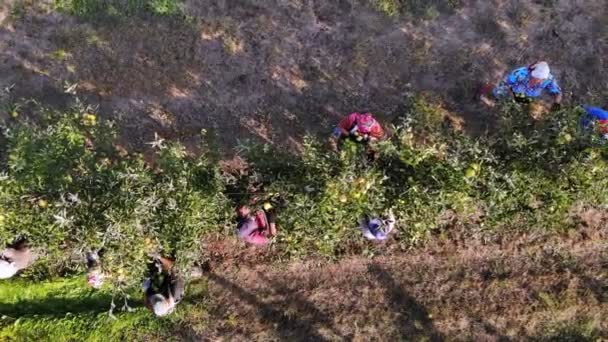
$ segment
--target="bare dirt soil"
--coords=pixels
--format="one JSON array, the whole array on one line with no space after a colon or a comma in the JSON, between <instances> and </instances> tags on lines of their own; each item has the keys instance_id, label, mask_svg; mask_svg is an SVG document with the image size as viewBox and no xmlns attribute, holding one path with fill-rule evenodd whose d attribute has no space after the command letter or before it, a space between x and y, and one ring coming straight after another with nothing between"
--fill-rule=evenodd
<instances>
[{"instance_id":1,"label":"bare dirt soil","mask_svg":"<svg viewBox=\"0 0 608 342\"><path fill-rule=\"evenodd\" d=\"M262 261L266 252L243 249L238 253L250 254L248 258L225 258L214 264L206 279L209 284L209 297L205 299L209 305L208 328L190 334L206 340L246 341L255 340L309 341L340 340L358 341L441 340L507 341L526 340L565 340L576 341L608 336L608 260L607 227L584 228L563 236L525 235L506 241L488 242L468 238L456 244L438 239L425 248L392 256L386 255L372 259L359 257L348 258L336 263L312 261L270 266ZM238 251L238 246L231 245L229 250Z\"/></svg>"},{"instance_id":2,"label":"bare dirt soil","mask_svg":"<svg viewBox=\"0 0 608 342\"><path fill-rule=\"evenodd\" d=\"M608 7L603 0L569 1L509 0L459 1L453 10L438 11L431 17L407 13L390 17L376 9L372 0L187 0L184 5L185 17L167 18L148 16L117 20L101 16L92 20L77 19L53 10L52 1L3 0L0 5L0 87L14 85L12 97L33 97L53 105L65 105L71 99L63 91L66 84L78 84L78 93L92 103L100 105L102 114L120 119L124 135L134 148L142 148L157 132L167 138L179 139L191 146L201 129L215 130L226 153L230 154L240 141L251 139L296 149L306 131L326 137L341 115L354 110L370 110L387 122L399 115L406 96L425 91L454 114L463 117L470 132L479 132L491 124L493 115L479 107L473 99L477 87L484 81L495 81L508 70L541 59L549 60L570 101L601 99L607 95L605 57L608 51Z\"/></svg>"}]
</instances>

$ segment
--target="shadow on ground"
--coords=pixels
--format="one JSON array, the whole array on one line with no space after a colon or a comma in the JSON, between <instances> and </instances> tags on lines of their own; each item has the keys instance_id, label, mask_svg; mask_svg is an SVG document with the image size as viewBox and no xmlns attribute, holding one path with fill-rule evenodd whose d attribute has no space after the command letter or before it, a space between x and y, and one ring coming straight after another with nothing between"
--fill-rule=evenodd
<instances>
[{"instance_id":1,"label":"shadow on ground","mask_svg":"<svg viewBox=\"0 0 608 342\"><path fill-rule=\"evenodd\" d=\"M377 284L385 289L386 296L385 301L391 305L393 311L399 313L394 323L398 328L401 340L412 339L416 340L425 338L429 338L434 341L441 341L444 337L435 329L429 313L424 307L417 303L415 299L409 295L396 281L389 272L377 264L370 264L368 269L371 274L376 277Z\"/></svg>"},{"instance_id":2,"label":"shadow on ground","mask_svg":"<svg viewBox=\"0 0 608 342\"><path fill-rule=\"evenodd\" d=\"M26 316L32 316L63 317L67 314L99 313L108 312L113 298L107 294L90 294L92 295L81 296L73 298L59 297L49 297L41 299L27 300L19 301L10 304L0 303L0 314L15 318Z\"/></svg>"},{"instance_id":3,"label":"shadow on ground","mask_svg":"<svg viewBox=\"0 0 608 342\"><path fill-rule=\"evenodd\" d=\"M318 341L351 340L356 337L351 333L342 332L336 323L344 324L339 318L352 313L347 310L339 312L333 310L324 310L319 303L309 298L310 293L303 289L293 288L293 283L288 279L273 279L259 273L255 274L262 283L263 291L256 290L259 283L254 288L248 289L218 274L210 274L208 279L228 294L236 302L242 302L253 308L255 318L249 314L245 320L250 322L250 326L231 326L227 329L218 331L221 336L238 334L238 335L255 339L272 337L280 340L301 341ZM371 264L368 271L374 283L384 292L385 297L379 301L388 305L387 312L377 312L375 307L369 307L368 322L363 322L363 326L373 326L378 332L378 339L394 338L398 340L419 339L441 340L443 336L435 330L429 314L423 306L416 302L396 280L381 265ZM223 305L217 308L219 316L230 316L230 308ZM357 321L350 324L357 326ZM344 296L349 296L345 291ZM390 317L395 317L391 322Z\"/></svg>"},{"instance_id":4,"label":"shadow on ground","mask_svg":"<svg viewBox=\"0 0 608 342\"><path fill-rule=\"evenodd\" d=\"M27 6L17 15L10 9L19 1L11 0L4 5L0 23L0 87L15 84L14 97L34 97L51 104L62 104L64 85L78 83L78 93L100 107L103 114L119 119L126 138L134 147L143 148L156 132L167 138L179 139L193 146L201 129L215 130L226 152L248 138L297 151L306 132L326 137L340 116L354 110L371 110L386 122L399 115L405 96L424 91L456 115L463 117L470 132L484 131L492 122L493 115L480 108L472 99L478 85L485 81L496 81L506 70L540 59L549 59L569 99L590 101L606 94L604 59L608 46L608 32L603 24L607 9L602 1L570 2L503 0L461 2L453 11L439 11L430 18L415 18L409 15L388 16L374 8L371 1L257 0L189 0L184 2L185 17L134 17L127 20L83 20L55 12L49 0ZM417 8L408 8L409 13L417 13Z\"/></svg>"},{"instance_id":5,"label":"shadow on ground","mask_svg":"<svg viewBox=\"0 0 608 342\"><path fill-rule=\"evenodd\" d=\"M290 297L290 302L274 303L267 304L254 293L248 291L227 279L215 274L210 274L209 279L222 287L236 297L257 309L259 319L272 329L277 338L284 340L297 341L324 341L329 340L318 333L319 326L327 325L330 321L328 317L316 309L313 304L299 298L292 302L293 298ZM296 313L286 313L282 307L295 305L296 309Z\"/></svg>"}]
</instances>

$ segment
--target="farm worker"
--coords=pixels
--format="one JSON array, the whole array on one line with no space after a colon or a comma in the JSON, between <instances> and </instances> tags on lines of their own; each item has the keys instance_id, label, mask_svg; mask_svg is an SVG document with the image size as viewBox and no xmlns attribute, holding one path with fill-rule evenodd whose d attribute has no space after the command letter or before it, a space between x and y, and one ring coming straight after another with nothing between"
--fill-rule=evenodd
<instances>
[{"instance_id":1,"label":"farm worker","mask_svg":"<svg viewBox=\"0 0 608 342\"><path fill-rule=\"evenodd\" d=\"M364 237L370 240L383 240L387 239L388 235L394 228L396 220L392 211L391 210L386 218L387 219L365 217L360 220L360 229L362 230Z\"/></svg>"},{"instance_id":2,"label":"farm worker","mask_svg":"<svg viewBox=\"0 0 608 342\"><path fill-rule=\"evenodd\" d=\"M181 277L177 275L173 267L174 263L172 260L158 255L151 267L151 272L150 277L145 280L143 285L144 291L144 304L149 309L158 317L166 316L174 310L176 305L180 302L184 295L185 289L185 283Z\"/></svg>"},{"instance_id":3,"label":"farm worker","mask_svg":"<svg viewBox=\"0 0 608 342\"><path fill-rule=\"evenodd\" d=\"M554 109L559 109L562 99L562 91L551 72L547 62L541 61L532 64L528 66L518 68L509 73L502 81L492 89L491 86L485 85L480 92L481 101L493 107L495 99L504 99L512 96L516 102L525 103L531 103L532 101L541 97L545 91L553 97L554 105ZM491 94L494 99L487 98Z\"/></svg>"},{"instance_id":4,"label":"farm worker","mask_svg":"<svg viewBox=\"0 0 608 342\"><path fill-rule=\"evenodd\" d=\"M10 278L20 271L28 267L36 260L37 256L27 245L27 241L24 239L20 239L3 250L0 254L0 279L6 279Z\"/></svg>"},{"instance_id":5,"label":"farm worker","mask_svg":"<svg viewBox=\"0 0 608 342\"><path fill-rule=\"evenodd\" d=\"M582 106L586 113L583 116L581 120L581 124L584 129L587 130L591 129L594 125L597 125L598 132L601 137L608 140L608 111L599 107L595 107L587 105Z\"/></svg>"},{"instance_id":6,"label":"farm worker","mask_svg":"<svg viewBox=\"0 0 608 342\"><path fill-rule=\"evenodd\" d=\"M237 209L238 224L237 225L237 236L244 241L251 244L259 246L267 245L270 241L270 237L277 235L274 210L270 203L266 202L263 209L252 213L250 208L245 205L242 206Z\"/></svg>"},{"instance_id":7,"label":"farm worker","mask_svg":"<svg viewBox=\"0 0 608 342\"><path fill-rule=\"evenodd\" d=\"M342 119L334 130L334 137L338 138L341 141L347 138L360 143L368 143L384 138L384 133L383 129L376 119L372 115L371 113L360 113L354 112Z\"/></svg>"},{"instance_id":8,"label":"farm worker","mask_svg":"<svg viewBox=\"0 0 608 342\"><path fill-rule=\"evenodd\" d=\"M100 257L99 252L92 251L87 253L86 257L87 265L87 284L92 287L98 289L102 286L105 280L106 276L103 272L101 265Z\"/></svg>"}]
</instances>

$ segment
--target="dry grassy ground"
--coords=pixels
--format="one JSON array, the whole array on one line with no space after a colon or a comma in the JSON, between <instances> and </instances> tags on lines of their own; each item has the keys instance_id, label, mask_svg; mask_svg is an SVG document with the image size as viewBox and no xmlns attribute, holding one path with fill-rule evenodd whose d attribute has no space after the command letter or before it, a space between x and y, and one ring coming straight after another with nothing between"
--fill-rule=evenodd
<instances>
[{"instance_id":1,"label":"dry grassy ground","mask_svg":"<svg viewBox=\"0 0 608 342\"><path fill-rule=\"evenodd\" d=\"M209 326L195 336L211 340L288 340L292 341L331 340L468 340L487 341L535 339L542 340L594 340L600 337L608 338L607 314L608 276L607 231L605 223L603 228L593 227L560 237L539 235L523 236L510 240L487 241L468 239L444 241L438 238L425 249L370 259L356 257L333 263L311 261L277 266L256 262L264 257L263 252L250 253L247 258L222 258L222 262L212 267L209 277ZM223 245L233 251L239 247Z\"/></svg>"},{"instance_id":2,"label":"dry grassy ground","mask_svg":"<svg viewBox=\"0 0 608 342\"><path fill-rule=\"evenodd\" d=\"M193 142L202 128L216 131L227 154L240 141L251 138L296 149L306 131L326 137L340 116L357 109L370 110L386 121L395 117L408 94L423 91L430 94L456 115L464 118L467 126L473 132L485 129L494 117L483 110L471 99L481 81L494 81L509 69L540 59L550 62L570 101L602 99L606 94L605 56L608 49L607 8L604 1L545 1L517 0L408 2L400 15L390 16L378 10L374 4L398 4L404 1L341 0L337 1L292 0L185 1L183 17L134 17L127 20L117 20L101 16L91 20L78 19L52 10L52 1L4 0L0 17L0 86L14 85L13 97L34 97L55 105L65 104L64 85L77 83L79 92L91 102L100 105L102 114L121 118L121 126L131 145L141 148L157 132L166 137Z\"/></svg>"}]
</instances>

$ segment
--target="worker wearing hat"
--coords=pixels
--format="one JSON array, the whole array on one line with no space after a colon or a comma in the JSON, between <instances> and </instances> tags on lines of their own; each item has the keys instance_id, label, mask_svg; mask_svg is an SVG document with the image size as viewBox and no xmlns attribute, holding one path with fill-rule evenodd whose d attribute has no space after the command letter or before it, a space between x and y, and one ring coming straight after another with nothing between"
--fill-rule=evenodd
<instances>
[{"instance_id":1,"label":"worker wearing hat","mask_svg":"<svg viewBox=\"0 0 608 342\"><path fill-rule=\"evenodd\" d=\"M384 218L365 216L360 220L360 228L365 238L369 240L375 240L379 241L386 240L390 232L394 229L396 221L395 217L391 209L388 214Z\"/></svg>"},{"instance_id":2,"label":"worker wearing hat","mask_svg":"<svg viewBox=\"0 0 608 342\"><path fill-rule=\"evenodd\" d=\"M272 205L267 201L263 206L263 210L258 210L254 212L246 205L241 206L237 208L237 217L238 221L237 228L237 236L242 240L252 245L263 246L269 244L271 240L271 238L277 234L275 219L275 211Z\"/></svg>"},{"instance_id":3,"label":"worker wearing hat","mask_svg":"<svg viewBox=\"0 0 608 342\"><path fill-rule=\"evenodd\" d=\"M150 277L146 279L143 286L144 290L144 304L149 309L158 317L163 317L173 312L176 306L181 300L184 295L185 289L185 281L175 272L174 265L174 261L161 256L156 256L154 262L150 265L151 271Z\"/></svg>"},{"instance_id":4,"label":"worker wearing hat","mask_svg":"<svg viewBox=\"0 0 608 342\"><path fill-rule=\"evenodd\" d=\"M381 126L371 113L359 113L355 112L350 114L342 119L334 130L334 136L342 140L349 138L357 142L368 143L377 140L382 139L384 135L384 132Z\"/></svg>"},{"instance_id":5,"label":"worker wearing hat","mask_svg":"<svg viewBox=\"0 0 608 342\"><path fill-rule=\"evenodd\" d=\"M490 93L494 99L504 99L512 96L516 102L525 103L529 103L539 98L546 92L553 97L554 108L559 108L562 100L562 91L551 72L547 62L541 61L527 66L516 69L511 72L496 86L492 89L484 86L481 91L481 97L482 101L489 105L494 105L494 100L489 98Z\"/></svg>"}]
</instances>

